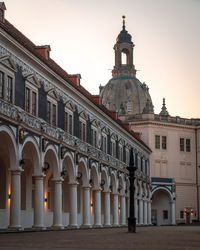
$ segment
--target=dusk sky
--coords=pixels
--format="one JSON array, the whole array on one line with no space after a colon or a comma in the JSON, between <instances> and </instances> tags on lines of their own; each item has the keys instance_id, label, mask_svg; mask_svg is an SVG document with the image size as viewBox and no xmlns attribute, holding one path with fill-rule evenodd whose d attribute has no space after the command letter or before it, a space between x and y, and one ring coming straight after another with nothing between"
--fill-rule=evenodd
<instances>
[{"instance_id":1,"label":"dusk sky","mask_svg":"<svg viewBox=\"0 0 200 250\"><path fill-rule=\"evenodd\" d=\"M105 85L111 77L111 71L114 65L114 52L113 47L116 41L116 38L122 28L122 15L126 15L126 28L131 35L135 45L134 52L134 63L138 71L137 78L149 86L152 99L154 105L155 113L159 113L162 105L162 98L166 97L166 105L170 115L188 118L200 118L200 79L198 74L200 73L200 0L79 0L19 0L15 1L11 0L4 0L7 8L6 15L6 19L37 45L42 45L49 44L51 47L51 58L55 61L70 74L76 73L80 73L82 77L81 84L89 91L93 94L99 93L99 85Z\"/></svg>"}]
</instances>

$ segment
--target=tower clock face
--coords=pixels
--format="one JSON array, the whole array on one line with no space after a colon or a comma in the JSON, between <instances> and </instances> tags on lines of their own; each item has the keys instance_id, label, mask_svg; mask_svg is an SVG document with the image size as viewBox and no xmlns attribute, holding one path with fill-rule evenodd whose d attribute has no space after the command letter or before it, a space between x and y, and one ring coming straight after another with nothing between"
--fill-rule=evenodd
<instances>
[{"instance_id":1,"label":"tower clock face","mask_svg":"<svg viewBox=\"0 0 200 250\"><path fill-rule=\"evenodd\" d=\"M97 133L97 145L99 149L101 148L102 140L101 129L99 126Z\"/></svg>"}]
</instances>

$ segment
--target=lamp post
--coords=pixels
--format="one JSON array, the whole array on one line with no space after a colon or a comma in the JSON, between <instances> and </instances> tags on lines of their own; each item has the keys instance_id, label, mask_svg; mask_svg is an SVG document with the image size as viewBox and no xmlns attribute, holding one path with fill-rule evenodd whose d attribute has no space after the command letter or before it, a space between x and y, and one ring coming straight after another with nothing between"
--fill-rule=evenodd
<instances>
[{"instance_id":1,"label":"lamp post","mask_svg":"<svg viewBox=\"0 0 200 250\"><path fill-rule=\"evenodd\" d=\"M128 172L129 171L130 189L130 210L128 220L128 232L135 233L136 233L136 220L134 212L135 209L134 204L134 199L135 189L134 184L135 176L135 172L137 168L134 163L133 152L133 148L131 148L130 152L130 156L129 167L127 167Z\"/></svg>"}]
</instances>

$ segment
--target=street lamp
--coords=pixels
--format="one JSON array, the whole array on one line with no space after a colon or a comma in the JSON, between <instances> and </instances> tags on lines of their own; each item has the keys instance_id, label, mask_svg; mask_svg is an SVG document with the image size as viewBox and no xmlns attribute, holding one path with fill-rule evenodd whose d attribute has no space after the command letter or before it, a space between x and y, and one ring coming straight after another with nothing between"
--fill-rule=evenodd
<instances>
[{"instance_id":1,"label":"street lamp","mask_svg":"<svg viewBox=\"0 0 200 250\"><path fill-rule=\"evenodd\" d=\"M134 185L135 177L135 172L137 168L134 163L133 152L133 148L131 148L130 152L130 156L129 167L127 167L128 172L129 171L130 189L130 210L128 220L128 232L135 233L136 233L136 220L134 210L135 210L134 203L134 199L135 189Z\"/></svg>"}]
</instances>

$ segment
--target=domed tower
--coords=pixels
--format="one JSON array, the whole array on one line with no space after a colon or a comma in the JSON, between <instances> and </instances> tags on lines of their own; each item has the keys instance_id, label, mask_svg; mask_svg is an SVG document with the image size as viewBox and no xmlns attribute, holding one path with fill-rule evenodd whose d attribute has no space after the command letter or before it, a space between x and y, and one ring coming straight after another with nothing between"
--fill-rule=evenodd
<instances>
[{"instance_id":1,"label":"domed tower","mask_svg":"<svg viewBox=\"0 0 200 250\"><path fill-rule=\"evenodd\" d=\"M132 41L132 37L127 31L125 25L125 16L123 16L123 24L122 29L117 38L116 44L114 45L115 57L115 64L112 74L113 78L109 81L105 87L101 87L100 91L102 103L105 106L110 110L119 112L119 115L127 116L143 113L143 111L153 113L153 106L147 85L145 83L141 83L136 77L136 71L135 67L133 63L133 49L135 45ZM145 109L147 104L151 108Z\"/></svg>"}]
</instances>

